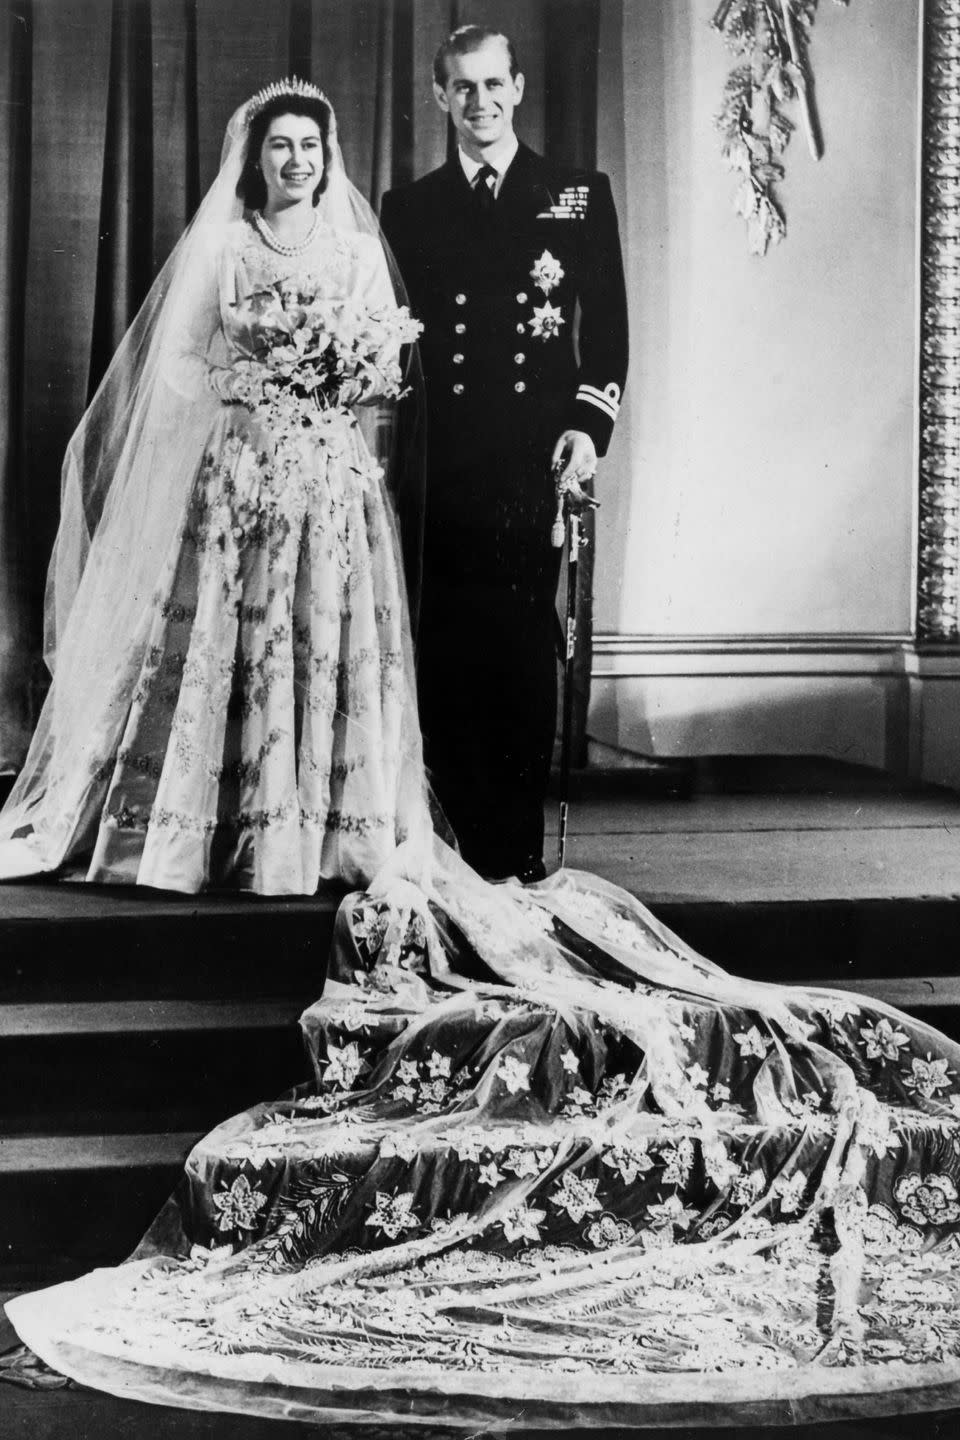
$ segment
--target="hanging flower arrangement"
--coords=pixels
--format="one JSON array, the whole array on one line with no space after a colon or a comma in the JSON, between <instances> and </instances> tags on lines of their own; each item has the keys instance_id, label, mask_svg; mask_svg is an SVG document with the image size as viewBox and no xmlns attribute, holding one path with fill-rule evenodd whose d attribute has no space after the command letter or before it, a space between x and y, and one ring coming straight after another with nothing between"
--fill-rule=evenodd
<instances>
[{"instance_id":1,"label":"hanging flower arrangement","mask_svg":"<svg viewBox=\"0 0 960 1440\"><path fill-rule=\"evenodd\" d=\"M786 234L785 216L773 190L785 174L782 158L796 124L787 111L796 111L813 159L820 159L822 143L815 109L808 60L808 48L819 0L721 0L710 23L738 59L725 84L722 107L715 122L721 135L723 160L740 179L734 197L734 209L745 219L750 253L762 256ZM833 0L844 7L849 0Z\"/></svg>"}]
</instances>

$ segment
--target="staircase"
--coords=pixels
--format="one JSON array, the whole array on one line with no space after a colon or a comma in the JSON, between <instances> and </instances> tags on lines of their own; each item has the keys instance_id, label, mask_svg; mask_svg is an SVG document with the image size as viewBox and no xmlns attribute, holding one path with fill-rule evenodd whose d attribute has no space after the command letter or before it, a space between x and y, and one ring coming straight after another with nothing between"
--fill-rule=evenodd
<instances>
[{"instance_id":1,"label":"staircase","mask_svg":"<svg viewBox=\"0 0 960 1440\"><path fill-rule=\"evenodd\" d=\"M339 891L296 901L220 895L189 896L53 882L0 886L0 1289L31 1288L129 1255L168 1193L192 1141L220 1119L307 1079L297 1017L321 992ZM734 771L744 804L730 785L720 798L715 776L693 802L651 792L648 777L586 775L573 801L569 860L646 896L662 920L720 965L753 978L821 983L885 999L960 1038L960 800L941 791L903 799L884 778L833 770L817 775L820 793L797 808L778 771L744 782L741 768ZM850 872L852 855L868 867L881 854L891 893L883 897ZM810 842L821 882L815 895L804 895L798 845ZM931 859L903 894L895 886L921 851ZM792 866L790 885L774 883ZM767 880L757 875L766 856Z\"/></svg>"},{"instance_id":2,"label":"staircase","mask_svg":"<svg viewBox=\"0 0 960 1440\"><path fill-rule=\"evenodd\" d=\"M184 897L65 883L11 885L0 890L0 1284L15 1289L68 1277L96 1264L115 1263L129 1253L166 1196L192 1141L220 1118L283 1091L307 1075L297 1024L300 1011L320 993L338 896L332 893L306 902Z\"/></svg>"}]
</instances>

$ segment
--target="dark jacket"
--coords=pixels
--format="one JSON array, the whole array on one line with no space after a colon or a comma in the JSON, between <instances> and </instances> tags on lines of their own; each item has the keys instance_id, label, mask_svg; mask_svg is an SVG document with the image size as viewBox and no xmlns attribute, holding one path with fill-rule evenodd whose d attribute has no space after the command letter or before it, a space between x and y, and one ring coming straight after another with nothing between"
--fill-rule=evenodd
<instances>
[{"instance_id":1,"label":"dark jacket","mask_svg":"<svg viewBox=\"0 0 960 1440\"><path fill-rule=\"evenodd\" d=\"M627 322L625 285L616 216L607 176L553 165L522 144L505 175L492 213L483 215L457 156L415 183L384 195L381 222L408 290L413 313L424 322L421 350L427 392L429 470L485 469L506 464L514 490L524 470L537 469L536 491L558 435L567 427L588 432L601 455L605 453L619 406L627 368ZM550 277L551 260L558 262L562 275Z\"/></svg>"}]
</instances>

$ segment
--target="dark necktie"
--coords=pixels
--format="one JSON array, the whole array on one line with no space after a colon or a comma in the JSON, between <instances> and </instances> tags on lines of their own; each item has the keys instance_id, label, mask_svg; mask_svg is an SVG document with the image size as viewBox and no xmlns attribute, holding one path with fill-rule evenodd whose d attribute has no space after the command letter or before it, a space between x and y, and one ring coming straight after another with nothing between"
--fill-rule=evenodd
<instances>
[{"instance_id":1,"label":"dark necktie","mask_svg":"<svg viewBox=\"0 0 960 1440\"><path fill-rule=\"evenodd\" d=\"M474 185L474 191L478 208L484 213L492 212L495 202L494 186L497 178L497 171L491 166L486 164L481 167L477 173Z\"/></svg>"}]
</instances>

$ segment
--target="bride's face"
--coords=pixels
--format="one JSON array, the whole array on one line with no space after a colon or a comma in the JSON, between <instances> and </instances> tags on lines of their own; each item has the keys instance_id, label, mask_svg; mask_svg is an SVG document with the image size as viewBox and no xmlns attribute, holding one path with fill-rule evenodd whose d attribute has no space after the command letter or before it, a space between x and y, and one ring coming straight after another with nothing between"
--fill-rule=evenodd
<instances>
[{"instance_id":1,"label":"bride's face","mask_svg":"<svg viewBox=\"0 0 960 1440\"><path fill-rule=\"evenodd\" d=\"M260 153L260 164L267 192L267 208L275 210L310 201L323 176L324 162L322 138L317 122L310 117L290 114L275 116L270 123Z\"/></svg>"}]
</instances>

